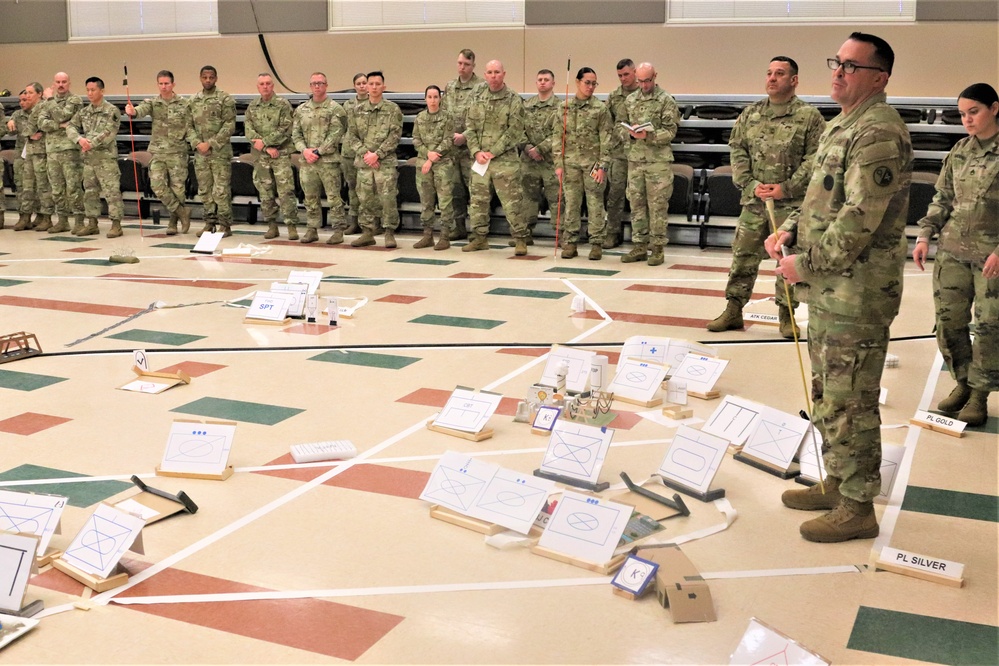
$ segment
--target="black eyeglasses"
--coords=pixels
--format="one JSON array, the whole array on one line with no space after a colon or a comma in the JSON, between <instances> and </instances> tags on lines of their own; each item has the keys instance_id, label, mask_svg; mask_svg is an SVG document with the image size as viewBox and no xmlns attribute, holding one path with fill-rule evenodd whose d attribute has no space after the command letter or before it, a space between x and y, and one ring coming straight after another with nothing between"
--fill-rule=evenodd
<instances>
[{"instance_id":1,"label":"black eyeglasses","mask_svg":"<svg viewBox=\"0 0 999 666\"><path fill-rule=\"evenodd\" d=\"M852 74L859 69L864 69L880 71L885 71L883 68L874 66L865 66L857 64L851 61L842 62L837 58L828 58L826 62L829 69L834 71L841 67L842 67L845 74Z\"/></svg>"},{"instance_id":2,"label":"black eyeglasses","mask_svg":"<svg viewBox=\"0 0 999 666\"><path fill-rule=\"evenodd\" d=\"M324 81L313 81L308 84L312 87L324 86L328 83Z\"/></svg>"}]
</instances>

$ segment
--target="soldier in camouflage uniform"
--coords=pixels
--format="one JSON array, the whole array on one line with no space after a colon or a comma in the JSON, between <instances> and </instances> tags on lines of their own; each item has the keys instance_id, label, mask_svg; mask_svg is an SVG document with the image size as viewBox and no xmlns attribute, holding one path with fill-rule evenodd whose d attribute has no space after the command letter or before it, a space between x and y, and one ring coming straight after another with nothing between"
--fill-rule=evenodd
<instances>
[{"instance_id":1,"label":"soldier in camouflage uniform","mask_svg":"<svg viewBox=\"0 0 999 666\"><path fill-rule=\"evenodd\" d=\"M343 233L348 234L359 233L358 216L360 205L356 190L357 170L354 161L355 156L351 151L346 142L346 131L349 125L351 116L359 105L367 100L366 74L358 73L353 78L353 84L356 94L354 98L345 101L342 105L345 112L345 121L341 143L341 170L348 187L349 205L349 211L347 228Z\"/></svg>"},{"instance_id":2,"label":"soldier in camouflage uniform","mask_svg":"<svg viewBox=\"0 0 999 666\"><path fill-rule=\"evenodd\" d=\"M412 246L417 249L433 246L435 250L444 250L450 247L449 237L454 225L453 200L454 182L454 168L453 124L447 113L440 110L441 90L437 85L430 85L425 91L427 109L417 115L412 133L413 145L417 150L416 169L416 178L422 206L420 219L423 226L423 237ZM435 202L439 205L441 213L440 234L439 241L434 245L433 233Z\"/></svg>"},{"instance_id":3,"label":"soldier in camouflage uniform","mask_svg":"<svg viewBox=\"0 0 999 666\"><path fill-rule=\"evenodd\" d=\"M294 190L294 178L290 157L294 147L291 138L293 123L293 114L290 102L274 93L273 79L268 73L258 74L257 87L260 97L251 102L245 114L244 134L250 142L254 163L253 181L261 200L261 206L268 229L264 236L265 240L279 237L277 218L279 204L286 225L289 240L299 240L296 226L298 219L297 199Z\"/></svg>"},{"instance_id":4,"label":"soldier in camouflage uniform","mask_svg":"<svg viewBox=\"0 0 999 666\"><path fill-rule=\"evenodd\" d=\"M83 228L82 160L79 147L67 138L66 129L69 121L83 106L82 98L71 93L69 76L62 71L54 76L54 94L52 98L43 102L39 117L38 126L45 133L48 179L59 222L47 228L35 226L35 230L56 233L70 231L69 215L75 215L74 232Z\"/></svg>"},{"instance_id":5,"label":"soldier in camouflage uniform","mask_svg":"<svg viewBox=\"0 0 999 666\"><path fill-rule=\"evenodd\" d=\"M354 247L363 247L375 244L374 232L377 218L380 214L385 232L385 248L396 248L395 232L399 225L398 199L398 175L396 149L401 138L403 126L403 116L398 105L383 98L385 86L383 72L375 71L367 74L368 100L358 107L349 122L347 142L356 155L355 164L358 170L357 187L361 207L359 218L362 234L350 244Z\"/></svg>"},{"instance_id":6,"label":"soldier in camouflage uniform","mask_svg":"<svg viewBox=\"0 0 999 666\"><path fill-rule=\"evenodd\" d=\"M34 201L30 196L26 195L23 180L26 158L22 156L27 140L27 134L22 131L26 128L30 109L27 102L27 95L25 90L21 90L19 94L19 109L14 112L6 124L7 130L15 135L14 181L16 189L17 210L19 214L18 226L22 224L26 227L30 224Z\"/></svg>"},{"instance_id":7,"label":"soldier in camouflage uniform","mask_svg":"<svg viewBox=\"0 0 999 666\"><path fill-rule=\"evenodd\" d=\"M629 263L646 260L651 267L664 263L663 249L667 242L668 207L673 188L672 155L671 143L677 132L680 114L674 99L656 84L656 71L650 63L641 63L636 70L636 80L640 87L625 100L629 126L636 127L649 122L653 128L637 132L629 131L630 140L626 149L628 156L628 186L627 191L632 213L633 249L621 258L622 262Z\"/></svg>"},{"instance_id":8,"label":"soldier in camouflage uniform","mask_svg":"<svg viewBox=\"0 0 999 666\"><path fill-rule=\"evenodd\" d=\"M484 176L473 172L470 189L470 220L472 235L463 252L489 250L488 237L490 225L490 205L494 188L501 202L515 242L515 256L527 255L527 226L524 219L523 187L519 146L525 144L523 101L518 94L505 85L505 69L499 60L487 62L485 74L486 85L477 90L468 108L465 136L470 153L478 164L488 166Z\"/></svg>"},{"instance_id":9,"label":"soldier in camouflage uniform","mask_svg":"<svg viewBox=\"0 0 999 666\"><path fill-rule=\"evenodd\" d=\"M231 95L217 88L217 71L212 65L205 65L200 71L199 76L203 89L190 98L189 102L196 141L194 145L194 170L203 207L205 224L198 235L218 230L223 232L223 237L231 236L231 225L233 221L231 186L231 164L233 153L230 140L235 130L235 102Z\"/></svg>"},{"instance_id":10,"label":"soldier in camouflage uniform","mask_svg":"<svg viewBox=\"0 0 999 666\"><path fill-rule=\"evenodd\" d=\"M606 199L607 228L603 248L610 249L620 245L623 238L622 227L625 207L628 166L626 147L630 140L629 132L619 123L628 121L627 110L625 103L626 98L638 89L636 78L635 63L626 57L617 63L617 75L621 85L609 94L607 104L610 110L614 127L614 141L612 145Z\"/></svg>"},{"instance_id":11,"label":"soldier in camouflage uniform","mask_svg":"<svg viewBox=\"0 0 999 666\"><path fill-rule=\"evenodd\" d=\"M933 278L937 343L957 386L938 406L939 411L958 414L958 419L974 426L984 425L988 417L988 395L999 390L999 146L999 97L992 86L980 82L964 90L957 101L962 121L969 135L957 143L946 157L936 185L936 193L925 217L919 221L920 231L913 257L922 271L930 240L939 235ZM974 307L975 335L972 342L969 327Z\"/></svg>"},{"instance_id":12,"label":"soldier in camouflage uniform","mask_svg":"<svg viewBox=\"0 0 999 666\"><path fill-rule=\"evenodd\" d=\"M814 155L825 124L818 110L797 98L795 92L798 81L798 65L785 55L771 59L766 76L767 98L746 107L733 127L729 143L733 182L740 191L742 208L732 247L732 260L726 291L727 305L725 311L707 325L707 330L714 332L744 328L742 310L752 295L761 262L766 255L763 243L772 230L765 207L765 200L773 199L776 224L781 225L793 209L800 207L811 173ZM792 313L797 304L792 287L786 288L791 296L790 310L783 279L777 276L775 289L781 336L790 339L796 337Z\"/></svg>"},{"instance_id":13,"label":"soldier in camouflage uniform","mask_svg":"<svg viewBox=\"0 0 999 666\"><path fill-rule=\"evenodd\" d=\"M597 80L595 71L588 67L582 67L576 77L577 93L568 103L568 113L566 114L565 153L563 157L560 126L553 127L552 136L557 176L563 184L565 209L562 248L562 258L569 259L577 256L577 245L581 224L581 207L584 193L587 201L589 234L591 246L588 259L601 260L603 242L605 238L604 195L613 134L613 125L608 107L594 96ZM559 117L564 115L560 108Z\"/></svg>"},{"instance_id":14,"label":"soldier in camouflage uniform","mask_svg":"<svg viewBox=\"0 0 999 666\"><path fill-rule=\"evenodd\" d=\"M899 311L907 246L905 234L913 154L908 129L896 111L886 103L885 89L895 57L889 44L876 36L854 32L829 62L833 70L831 98L842 107L841 114L829 122L820 142L803 204L766 243L768 254L781 262L777 271L798 288L798 297L809 305L808 345L812 371L812 420L819 431L827 476L824 484L805 490L786 490L781 499L786 506L799 510L833 510L800 526L801 535L809 541L832 542L875 537L880 532L872 504L881 487L880 383L889 337L889 326ZM796 238L793 254L781 259L780 249Z\"/></svg>"},{"instance_id":15,"label":"soldier in camouflage uniform","mask_svg":"<svg viewBox=\"0 0 999 666\"><path fill-rule=\"evenodd\" d=\"M327 79L324 73L316 72L310 76L311 99L301 104L295 111L292 136L295 147L302 155L303 163L300 168L300 181L304 192L308 228L300 242L309 244L318 240L318 231L322 224L321 193L324 187L330 204L329 215L333 233L327 241L328 245L342 243L346 225L343 203L341 195L340 148L346 123L346 113L340 105L327 97Z\"/></svg>"},{"instance_id":16,"label":"soldier in camouflage uniform","mask_svg":"<svg viewBox=\"0 0 999 666\"><path fill-rule=\"evenodd\" d=\"M83 179L85 196L85 211L88 223L78 231L74 229L74 236L98 235L98 218L101 212L100 198L102 193L107 201L111 227L107 234L108 239L122 236L121 221L124 213L120 185L120 171L118 166L116 137L120 127L120 113L118 108L104 99L104 81L97 77L91 77L86 80L87 97L90 103L74 115L66 130L68 138L79 146L83 157Z\"/></svg>"},{"instance_id":17,"label":"soldier in camouflage uniform","mask_svg":"<svg viewBox=\"0 0 999 666\"><path fill-rule=\"evenodd\" d=\"M174 77L171 71L161 70L157 75L158 97L148 98L135 107L130 103L126 104L125 111L127 115L137 118L152 116L152 133L149 150L152 157L149 168L150 183L154 193L171 215L166 232L167 235L177 235L180 222L180 233L187 233L190 225L190 209L185 205L188 170L188 144L195 145L198 141L193 129L189 103L174 92Z\"/></svg>"},{"instance_id":18,"label":"soldier in camouflage uniform","mask_svg":"<svg viewBox=\"0 0 999 666\"><path fill-rule=\"evenodd\" d=\"M49 187L44 133L39 129L39 118L42 107L41 94L43 89L40 83L34 82L25 87L26 107L27 116L17 132L25 141L25 159L22 175L24 202L29 213L35 213L34 221L24 211L13 231L20 231L40 227L47 229L51 227L51 216L54 210L52 194Z\"/></svg>"},{"instance_id":19,"label":"soldier in camouflage uniform","mask_svg":"<svg viewBox=\"0 0 999 666\"><path fill-rule=\"evenodd\" d=\"M474 73L475 55L471 49L463 49L458 53L457 64L458 77L446 84L442 101L442 109L449 114L454 123L455 169L455 190L454 194L455 224L450 241L467 238L466 220L470 195L472 155L468 148L465 134L466 130L466 116L473 92L482 85L483 80Z\"/></svg>"},{"instance_id":20,"label":"soldier in camouflage uniform","mask_svg":"<svg viewBox=\"0 0 999 666\"><path fill-rule=\"evenodd\" d=\"M553 130L557 125L561 131L561 117L559 113L559 99L553 95L554 73L547 69L538 71L536 82L538 94L524 101L526 145L522 153L522 162L524 198L524 218L528 228L526 245L533 245L533 229L537 223L542 194L546 199L554 226L558 210L559 185L555 173L555 164L552 159L555 142L561 143L561 132L553 140Z\"/></svg>"}]
</instances>

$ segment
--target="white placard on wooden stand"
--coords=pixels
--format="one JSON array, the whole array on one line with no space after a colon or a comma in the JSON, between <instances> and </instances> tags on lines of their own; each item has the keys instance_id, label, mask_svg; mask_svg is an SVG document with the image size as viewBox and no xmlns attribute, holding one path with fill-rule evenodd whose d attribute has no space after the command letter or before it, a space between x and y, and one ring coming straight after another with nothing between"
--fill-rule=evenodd
<instances>
[{"instance_id":1,"label":"white placard on wooden stand","mask_svg":"<svg viewBox=\"0 0 999 666\"><path fill-rule=\"evenodd\" d=\"M915 414L909 421L910 424L954 437L962 438L967 424L960 420L922 410L917 410Z\"/></svg>"},{"instance_id":2,"label":"white placard on wooden stand","mask_svg":"<svg viewBox=\"0 0 999 666\"><path fill-rule=\"evenodd\" d=\"M473 441L481 441L492 436L494 431L485 427L499 405L503 395L487 391L479 391L466 387L458 386L452 393L445 405L433 421L427 424L428 429Z\"/></svg>"},{"instance_id":3,"label":"white placard on wooden stand","mask_svg":"<svg viewBox=\"0 0 999 666\"><path fill-rule=\"evenodd\" d=\"M236 421L219 421L175 420L172 424L163 458L156 470L156 475L216 480L224 480L231 476L233 469L228 460L236 429Z\"/></svg>"},{"instance_id":4,"label":"white placard on wooden stand","mask_svg":"<svg viewBox=\"0 0 999 666\"><path fill-rule=\"evenodd\" d=\"M6 531L34 535L39 538L38 549L35 554L37 566L44 566L50 563L53 558L59 555L60 551L48 548L52 536L60 532L60 520L68 499L64 496L45 494L26 493L0 489L0 531Z\"/></svg>"},{"instance_id":5,"label":"white placard on wooden stand","mask_svg":"<svg viewBox=\"0 0 999 666\"><path fill-rule=\"evenodd\" d=\"M257 291L249 308L244 318L244 323L261 324L274 324L283 325L289 323L288 312L294 300L291 294L262 291Z\"/></svg>"},{"instance_id":6,"label":"white placard on wooden stand","mask_svg":"<svg viewBox=\"0 0 999 666\"><path fill-rule=\"evenodd\" d=\"M725 489L709 489L728 447L728 440L682 424L677 430L657 473L661 476L665 485L706 502L724 497Z\"/></svg>"}]
</instances>

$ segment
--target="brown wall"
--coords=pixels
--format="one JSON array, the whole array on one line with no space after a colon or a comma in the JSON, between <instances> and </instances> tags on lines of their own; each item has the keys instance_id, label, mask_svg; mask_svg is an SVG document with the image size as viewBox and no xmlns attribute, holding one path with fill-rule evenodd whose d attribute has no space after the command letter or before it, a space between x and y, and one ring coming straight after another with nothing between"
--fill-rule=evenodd
<instances>
[{"instance_id":1,"label":"brown wall","mask_svg":"<svg viewBox=\"0 0 999 666\"><path fill-rule=\"evenodd\" d=\"M310 72L324 70L334 89L348 88L354 72L383 69L390 91L420 91L429 83L443 84L455 75L454 61L459 48L469 47L477 52L479 73L489 58L501 58L508 72L507 82L519 91L531 90L535 71L545 66L556 72L558 90L562 88L567 57L571 56L573 73L579 66L591 66L599 73L602 94L616 87L614 64L621 57L652 61L660 72L659 81L666 90L679 94L762 94L763 73L771 55L791 55L801 65L799 94L828 95L829 73L824 64L856 26L620 26L552 26L494 30L361 33L279 33L266 36L278 73L295 90L305 93ZM50 81L55 71L67 70L80 93L85 77L96 74L105 79L108 94L122 94L122 63L128 61L130 90L135 95L155 92L155 72L171 68L177 77L177 91L186 94L199 90L197 74L202 64L213 64L220 70L220 86L231 93L255 93L255 76L268 68L254 34L202 38L133 40L113 42L0 44L0 86L17 91L30 80ZM999 85L999 22L934 22L905 25L882 25L861 27L890 41L896 52L896 68L888 89L889 95L912 97L953 97L970 82L983 81Z\"/></svg>"}]
</instances>

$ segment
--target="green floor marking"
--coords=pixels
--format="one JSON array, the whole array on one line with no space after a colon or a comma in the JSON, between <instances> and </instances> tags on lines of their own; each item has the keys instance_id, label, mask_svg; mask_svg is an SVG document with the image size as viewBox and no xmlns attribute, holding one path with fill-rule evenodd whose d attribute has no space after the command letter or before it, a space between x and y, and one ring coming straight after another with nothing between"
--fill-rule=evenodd
<instances>
[{"instance_id":1,"label":"green floor marking","mask_svg":"<svg viewBox=\"0 0 999 666\"><path fill-rule=\"evenodd\" d=\"M332 350L309 358L308 360L327 362L359 366L392 369L398 370L417 362L422 359L413 357L365 352Z\"/></svg>"}]
</instances>

